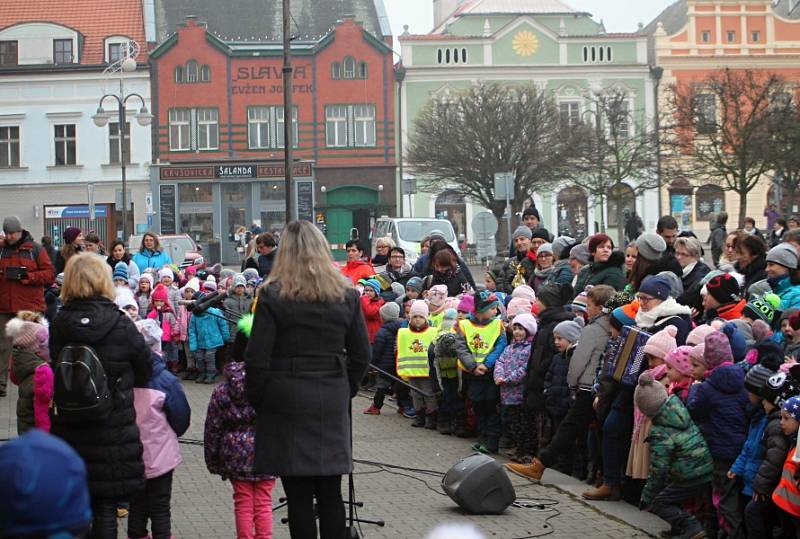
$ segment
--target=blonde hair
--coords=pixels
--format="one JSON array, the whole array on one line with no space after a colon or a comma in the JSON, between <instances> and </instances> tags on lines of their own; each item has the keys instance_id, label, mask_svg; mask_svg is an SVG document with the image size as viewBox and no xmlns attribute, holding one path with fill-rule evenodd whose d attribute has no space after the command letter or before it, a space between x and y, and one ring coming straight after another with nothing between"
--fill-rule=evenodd
<instances>
[{"instance_id":1,"label":"blonde hair","mask_svg":"<svg viewBox=\"0 0 800 539\"><path fill-rule=\"evenodd\" d=\"M105 259L92 253L80 253L70 258L65 266L64 275L64 281L59 295L64 303L74 300L101 296L113 301L116 294L112 279L111 267L106 263Z\"/></svg>"},{"instance_id":2,"label":"blonde hair","mask_svg":"<svg viewBox=\"0 0 800 539\"><path fill-rule=\"evenodd\" d=\"M281 235L275 262L268 278L264 284L280 283L279 295L284 298L307 302L336 302L344 299L348 285L345 279L335 266L327 240L315 225L307 221L292 221L285 228Z\"/></svg>"},{"instance_id":3,"label":"blonde hair","mask_svg":"<svg viewBox=\"0 0 800 539\"><path fill-rule=\"evenodd\" d=\"M390 250L396 246L392 238L387 236L383 237L381 237L377 239L376 240L376 248L383 246L388 246Z\"/></svg>"}]
</instances>

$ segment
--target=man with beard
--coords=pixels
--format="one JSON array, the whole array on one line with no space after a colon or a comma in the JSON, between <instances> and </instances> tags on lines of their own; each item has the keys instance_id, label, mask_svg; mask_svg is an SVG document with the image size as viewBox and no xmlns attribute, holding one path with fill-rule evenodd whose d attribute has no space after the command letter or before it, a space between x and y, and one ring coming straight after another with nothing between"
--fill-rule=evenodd
<instances>
[{"instance_id":1,"label":"man with beard","mask_svg":"<svg viewBox=\"0 0 800 539\"><path fill-rule=\"evenodd\" d=\"M515 254L507 259L500 272L498 283L498 288L503 292L511 294L516 286L523 284L527 284L530 278L534 276L536 257L535 252L531 247L532 232L528 227L523 225L517 228L512 235L512 240L514 244Z\"/></svg>"}]
</instances>

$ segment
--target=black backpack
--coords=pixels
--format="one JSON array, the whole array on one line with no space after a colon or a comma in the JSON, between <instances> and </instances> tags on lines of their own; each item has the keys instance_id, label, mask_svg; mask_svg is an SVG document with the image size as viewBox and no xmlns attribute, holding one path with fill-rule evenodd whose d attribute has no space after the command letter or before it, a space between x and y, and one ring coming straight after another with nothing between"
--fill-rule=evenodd
<instances>
[{"instance_id":1,"label":"black backpack","mask_svg":"<svg viewBox=\"0 0 800 539\"><path fill-rule=\"evenodd\" d=\"M54 415L67 422L97 422L105 420L110 413L113 405L105 370L95 350L90 346L83 344L69 344L63 348L59 354L54 375Z\"/></svg>"}]
</instances>

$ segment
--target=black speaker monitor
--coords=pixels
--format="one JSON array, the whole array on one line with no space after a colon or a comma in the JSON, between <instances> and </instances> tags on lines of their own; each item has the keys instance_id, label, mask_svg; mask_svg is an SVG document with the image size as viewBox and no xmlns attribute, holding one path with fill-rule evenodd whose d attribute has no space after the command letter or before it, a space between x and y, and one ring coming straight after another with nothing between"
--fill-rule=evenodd
<instances>
[{"instance_id":1,"label":"black speaker monitor","mask_svg":"<svg viewBox=\"0 0 800 539\"><path fill-rule=\"evenodd\" d=\"M515 490L502 465L492 458L481 454L475 454L460 460L449 469L442 481L442 487L452 500L463 509L472 514L501 514L516 498Z\"/></svg>"}]
</instances>

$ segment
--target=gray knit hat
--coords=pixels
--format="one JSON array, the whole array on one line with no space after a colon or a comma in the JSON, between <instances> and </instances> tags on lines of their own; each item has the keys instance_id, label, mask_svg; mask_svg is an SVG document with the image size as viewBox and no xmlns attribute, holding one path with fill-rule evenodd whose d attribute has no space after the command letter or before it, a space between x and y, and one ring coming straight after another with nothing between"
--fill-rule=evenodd
<instances>
[{"instance_id":1,"label":"gray knit hat","mask_svg":"<svg viewBox=\"0 0 800 539\"><path fill-rule=\"evenodd\" d=\"M569 258L573 258L577 260L583 264L588 264L589 260L589 254L588 247L584 244L580 244L573 247L570 252Z\"/></svg>"},{"instance_id":2,"label":"gray knit hat","mask_svg":"<svg viewBox=\"0 0 800 539\"><path fill-rule=\"evenodd\" d=\"M744 380L744 386L746 390L753 394L761 396L762 391L766 386L769 378L775 374L775 372L760 364L756 364L751 367L746 374Z\"/></svg>"},{"instance_id":3,"label":"gray knit hat","mask_svg":"<svg viewBox=\"0 0 800 539\"><path fill-rule=\"evenodd\" d=\"M656 416L661 409L668 398L667 388L658 381L654 379L651 373L646 371L640 375L634 395L634 400L639 409L648 417L652 418Z\"/></svg>"},{"instance_id":4,"label":"gray knit hat","mask_svg":"<svg viewBox=\"0 0 800 539\"><path fill-rule=\"evenodd\" d=\"M7 234L15 233L23 230L21 222L19 218L15 216L7 216L3 221L3 232Z\"/></svg>"},{"instance_id":5,"label":"gray knit hat","mask_svg":"<svg viewBox=\"0 0 800 539\"><path fill-rule=\"evenodd\" d=\"M542 253L548 253L553 254L553 247L551 243L545 243L540 246L537 250L537 255L541 254Z\"/></svg>"},{"instance_id":6,"label":"gray knit hat","mask_svg":"<svg viewBox=\"0 0 800 539\"><path fill-rule=\"evenodd\" d=\"M524 225L516 228L513 233L512 240L514 240L518 237L524 237L531 240L532 234L531 229Z\"/></svg>"},{"instance_id":7,"label":"gray knit hat","mask_svg":"<svg viewBox=\"0 0 800 539\"><path fill-rule=\"evenodd\" d=\"M395 282L391 284L391 289L394 294L399 297L404 295L405 293L405 287L402 283L396 282Z\"/></svg>"},{"instance_id":8,"label":"gray knit hat","mask_svg":"<svg viewBox=\"0 0 800 539\"><path fill-rule=\"evenodd\" d=\"M557 260L560 259L563 252L565 248L571 245L575 244L576 240L568 236L558 236L552 243L552 247L554 256Z\"/></svg>"},{"instance_id":9,"label":"gray knit hat","mask_svg":"<svg viewBox=\"0 0 800 539\"><path fill-rule=\"evenodd\" d=\"M557 334L571 343L577 342L584 327L584 323L582 318L577 318L573 320L565 321L558 323L553 330L553 334Z\"/></svg>"},{"instance_id":10,"label":"gray knit hat","mask_svg":"<svg viewBox=\"0 0 800 539\"><path fill-rule=\"evenodd\" d=\"M795 248L791 245L787 243L781 243L774 247L767 253L766 260L768 262L776 263L789 269L797 269L798 263L798 254Z\"/></svg>"},{"instance_id":11,"label":"gray knit hat","mask_svg":"<svg viewBox=\"0 0 800 539\"><path fill-rule=\"evenodd\" d=\"M638 237L635 243L638 251L638 255L650 261L654 261L660 259L667 247L666 242L662 237L655 233L649 232L645 232Z\"/></svg>"},{"instance_id":12,"label":"gray knit hat","mask_svg":"<svg viewBox=\"0 0 800 539\"><path fill-rule=\"evenodd\" d=\"M398 303L392 301L386 303L379 309L379 313L383 321L386 322L399 319L400 313L400 307Z\"/></svg>"}]
</instances>

